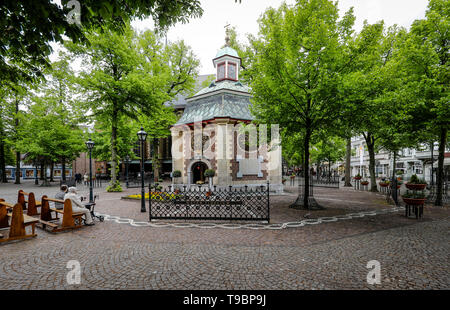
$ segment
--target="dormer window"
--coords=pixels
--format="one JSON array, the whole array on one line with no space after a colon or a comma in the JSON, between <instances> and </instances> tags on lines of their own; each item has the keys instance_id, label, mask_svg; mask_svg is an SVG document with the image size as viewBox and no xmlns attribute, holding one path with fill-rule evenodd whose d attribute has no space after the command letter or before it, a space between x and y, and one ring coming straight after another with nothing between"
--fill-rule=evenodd
<instances>
[{"instance_id":1,"label":"dormer window","mask_svg":"<svg viewBox=\"0 0 450 310\"><path fill-rule=\"evenodd\" d=\"M228 79L237 80L236 71L236 64L232 62L228 62L228 66L227 70L228 72L227 77Z\"/></svg>"},{"instance_id":2,"label":"dormer window","mask_svg":"<svg viewBox=\"0 0 450 310\"><path fill-rule=\"evenodd\" d=\"M225 62L218 64L217 67L217 80L220 80L225 79Z\"/></svg>"}]
</instances>

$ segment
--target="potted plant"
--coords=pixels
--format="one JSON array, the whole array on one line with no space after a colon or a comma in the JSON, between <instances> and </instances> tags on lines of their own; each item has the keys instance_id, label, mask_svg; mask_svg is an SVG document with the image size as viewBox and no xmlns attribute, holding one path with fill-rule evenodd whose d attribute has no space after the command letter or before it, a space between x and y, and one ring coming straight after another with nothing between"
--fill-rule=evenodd
<instances>
[{"instance_id":1,"label":"potted plant","mask_svg":"<svg viewBox=\"0 0 450 310\"><path fill-rule=\"evenodd\" d=\"M296 175L294 174L296 173L292 173L290 176L291 179L294 179Z\"/></svg>"},{"instance_id":2,"label":"potted plant","mask_svg":"<svg viewBox=\"0 0 450 310\"><path fill-rule=\"evenodd\" d=\"M363 180L362 182L361 180L361 185L365 186L369 184L369 181L367 180Z\"/></svg>"},{"instance_id":3,"label":"potted plant","mask_svg":"<svg viewBox=\"0 0 450 310\"><path fill-rule=\"evenodd\" d=\"M205 177L208 177L209 181L209 186L211 190L212 187L213 178L215 175L215 170L213 169L206 169L204 173Z\"/></svg>"},{"instance_id":4,"label":"potted plant","mask_svg":"<svg viewBox=\"0 0 450 310\"><path fill-rule=\"evenodd\" d=\"M390 183L390 181L388 180L381 180L379 183L380 187L388 187Z\"/></svg>"},{"instance_id":5,"label":"potted plant","mask_svg":"<svg viewBox=\"0 0 450 310\"><path fill-rule=\"evenodd\" d=\"M397 176L397 180L401 181L403 178L402 179L403 171L404 170L398 170L397 172L398 178Z\"/></svg>"},{"instance_id":6,"label":"potted plant","mask_svg":"<svg viewBox=\"0 0 450 310\"><path fill-rule=\"evenodd\" d=\"M412 175L410 180L405 184L406 188L412 190L423 190L426 188L427 184L427 183L425 180L421 179L418 178L416 174Z\"/></svg>"},{"instance_id":7,"label":"potted plant","mask_svg":"<svg viewBox=\"0 0 450 310\"><path fill-rule=\"evenodd\" d=\"M359 173L354 177L355 180L359 180L363 178L362 177Z\"/></svg>"},{"instance_id":8,"label":"potted plant","mask_svg":"<svg viewBox=\"0 0 450 310\"><path fill-rule=\"evenodd\" d=\"M406 205L423 205L425 202L426 198L424 193L407 193L403 195L402 194L402 198Z\"/></svg>"},{"instance_id":9,"label":"potted plant","mask_svg":"<svg viewBox=\"0 0 450 310\"><path fill-rule=\"evenodd\" d=\"M285 184L287 179L283 177L282 180L282 184L284 185ZM291 178L292 178L292 177L291 176Z\"/></svg>"},{"instance_id":10,"label":"potted plant","mask_svg":"<svg viewBox=\"0 0 450 310\"><path fill-rule=\"evenodd\" d=\"M173 179L177 179L177 178L181 177L182 174L180 170L176 170L172 172L172 175Z\"/></svg>"}]
</instances>

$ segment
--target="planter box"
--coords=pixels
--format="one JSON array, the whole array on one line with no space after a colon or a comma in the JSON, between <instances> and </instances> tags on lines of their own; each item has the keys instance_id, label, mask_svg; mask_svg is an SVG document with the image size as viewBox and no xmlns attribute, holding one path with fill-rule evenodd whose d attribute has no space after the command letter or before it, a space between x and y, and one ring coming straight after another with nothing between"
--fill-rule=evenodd
<instances>
[{"instance_id":1,"label":"planter box","mask_svg":"<svg viewBox=\"0 0 450 310\"><path fill-rule=\"evenodd\" d=\"M406 185L405 183L406 188L412 190L423 190L425 189L427 184L411 184L407 183Z\"/></svg>"},{"instance_id":2,"label":"planter box","mask_svg":"<svg viewBox=\"0 0 450 310\"><path fill-rule=\"evenodd\" d=\"M423 205L425 202L426 198L406 198L402 197L403 201L408 205Z\"/></svg>"}]
</instances>

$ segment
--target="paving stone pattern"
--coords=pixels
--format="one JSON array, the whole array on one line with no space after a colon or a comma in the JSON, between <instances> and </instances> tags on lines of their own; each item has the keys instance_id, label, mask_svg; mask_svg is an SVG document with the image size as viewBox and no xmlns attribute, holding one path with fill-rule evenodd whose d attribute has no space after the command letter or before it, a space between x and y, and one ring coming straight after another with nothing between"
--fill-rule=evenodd
<instances>
[{"instance_id":1,"label":"paving stone pattern","mask_svg":"<svg viewBox=\"0 0 450 310\"><path fill-rule=\"evenodd\" d=\"M52 234L38 229L38 238L0 245L0 289L289 289L450 289L449 247L450 221L448 208L439 208L426 206L424 220L406 219L402 212L384 214L328 223L281 230L261 230L210 228L139 227L108 221L74 231ZM319 201L327 204L327 211L316 213L289 209L288 205L295 200L295 190L287 191L286 195L271 198L272 223L303 220L308 212L310 218L386 208L381 195L357 192L350 189L315 191ZM105 192L101 189L94 189L100 193L97 210L102 213L144 221L148 220L148 213L141 213L139 201L127 201L119 199L123 194ZM81 285L69 285L66 280L67 271L66 265L69 260L78 260L81 265ZM381 285L368 285L366 279L369 269L365 267L370 260L378 260L381 265ZM0 196L8 201L17 199L17 185L0 185ZM40 188L24 183L21 188L34 191L39 198L44 192L50 196L57 191L57 187ZM88 193L86 188L80 188L84 196ZM126 192L133 193L140 191L135 189Z\"/></svg>"}]
</instances>

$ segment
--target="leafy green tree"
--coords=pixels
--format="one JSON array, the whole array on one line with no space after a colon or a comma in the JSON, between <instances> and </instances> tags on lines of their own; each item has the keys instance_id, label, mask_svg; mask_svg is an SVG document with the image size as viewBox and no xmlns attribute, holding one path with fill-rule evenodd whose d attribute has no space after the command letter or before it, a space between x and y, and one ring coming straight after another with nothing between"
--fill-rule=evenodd
<instances>
[{"instance_id":1,"label":"leafy green tree","mask_svg":"<svg viewBox=\"0 0 450 310\"><path fill-rule=\"evenodd\" d=\"M8 182L6 174L6 165L11 165L14 161L12 158L12 146L9 139L8 139L11 135L10 125L11 117L12 113L13 113L11 104L5 100L6 94L6 88L0 88L0 151L0 179L3 184Z\"/></svg>"},{"instance_id":2,"label":"leafy green tree","mask_svg":"<svg viewBox=\"0 0 450 310\"><path fill-rule=\"evenodd\" d=\"M311 150L311 161L316 162L320 165L323 161L328 163L328 171L331 176L331 165L336 162L342 160L345 154L345 141L338 137L334 137L327 135L321 137L319 142L314 144Z\"/></svg>"},{"instance_id":3,"label":"leafy green tree","mask_svg":"<svg viewBox=\"0 0 450 310\"><path fill-rule=\"evenodd\" d=\"M18 133L19 139L16 145L17 149L24 153L27 159L36 163L39 162L45 171L47 166L64 156L68 159L76 157L84 148L84 136L77 124L73 124L67 121L70 119L69 112L48 98L35 96L27 114L23 113L20 120L22 124ZM46 173L44 174L44 185L48 184Z\"/></svg>"},{"instance_id":4,"label":"leafy green tree","mask_svg":"<svg viewBox=\"0 0 450 310\"><path fill-rule=\"evenodd\" d=\"M404 73L404 100L409 100L411 112L414 116L413 121L424 132L435 133L439 141L438 169L437 178L437 197L434 205L442 205L444 170L444 158L445 148L448 142L448 132L450 125L450 95L449 88L450 82L449 53L450 31L449 26L450 2L445 0L430 0L425 19L416 20L411 27L409 35L400 49L399 56L399 65Z\"/></svg>"},{"instance_id":5,"label":"leafy green tree","mask_svg":"<svg viewBox=\"0 0 450 310\"><path fill-rule=\"evenodd\" d=\"M108 29L100 31L93 31L86 35L91 44L87 46L68 43L67 46L74 55L82 56L86 65L77 80L83 91L84 101L82 105L87 112L91 114L91 119L111 126L105 130L111 133L110 139L111 157L111 183L115 185L117 175L119 123L124 116L134 120L141 114L145 114L151 117L156 116L164 110L163 104L181 92L194 87L199 61L193 55L192 51L182 42L172 43L165 46L154 32L148 31L137 35L129 25L121 34Z\"/></svg>"},{"instance_id":6,"label":"leafy green tree","mask_svg":"<svg viewBox=\"0 0 450 310\"><path fill-rule=\"evenodd\" d=\"M295 6L282 5L279 9L269 8L260 19L260 29L258 38L251 41L254 56L248 69L253 96L252 112L260 119L269 123L278 123L283 128L291 132L302 132L303 138L305 185L303 202L297 201L305 208L309 208L309 175L310 143L314 132L320 128L330 128L339 115L340 107L337 99L341 77L341 73L348 64L343 56L344 48L341 42L351 30L354 18L351 12L345 14L343 20L338 22L338 7L330 1L322 0L298 0Z\"/></svg>"},{"instance_id":7,"label":"leafy green tree","mask_svg":"<svg viewBox=\"0 0 450 310\"><path fill-rule=\"evenodd\" d=\"M147 140L149 141L150 145L152 160L152 168L155 179L159 179L160 171L162 166L161 162L161 158L159 158L159 151L161 138L169 137L171 133L169 127L177 122L177 117L172 107L163 106L159 112L154 114L150 116L143 114L139 115L139 123L144 124L145 128L147 128L148 137Z\"/></svg>"},{"instance_id":8,"label":"leafy green tree","mask_svg":"<svg viewBox=\"0 0 450 310\"><path fill-rule=\"evenodd\" d=\"M83 30L85 28L107 26L119 30L128 23L130 19L137 18L141 19L150 16L154 19L160 29L164 29L178 22L187 22L188 18L201 16L203 12L199 0L174 1L170 0L131 0L126 2L118 0L88 0L78 1L74 4L68 0L62 0L60 5L50 0L23 1L9 0L3 0L0 4L0 30L2 34L0 38L0 84L8 81L29 80L41 75L44 68L49 67L48 57L52 51L51 42L64 42L64 36L78 43L88 41ZM79 15L75 10L79 7Z\"/></svg>"},{"instance_id":9,"label":"leafy green tree","mask_svg":"<svg viewBox=\"0 0 450 310\"><path fill-rule=\"evenodd\" d=\"M390 66L399 41L405 30L394 27L385 30L383 22L371 25L365 24L363 29L354 42L355 48L359 49L364 46L364 52L355 55L356 70L345 75L342 89L345 95L344 106L344 117L352 131L364 137L369 155L369 168L371 183L371 191L377 191L375 168L375 155L377 148L377 142L386 131L386 129L397 125L388 121L389 117L382 117L401 112L396 110L396 106L390 105L386 102L381 100L376 100L385 92L396 90L397 85L392 82L393 77L391 73Z\"/></svg>"},{"instance_id":10,"label":"leafy green tree","mask_svg":"<svg viewBox=\"0 0 450 310\"><path fill-rule=\"evenodd\" d=\"M70 66L68 57L65 53L60 53L59 60L53 62L48 70L45 70L46 81L40 84L40 88L43 93L40 97L48 104L52 105L54 113L59 113L61 121L69 127L76 129L85 118L79 107L79 103L76 98L76 91L74 82L75 76L73 71ZM62 180L66 180L66 163L70 162L76 158L82 150L78 146L79 140L74 137L66 136L64 132L60 137L61 142L54 155L56 156L55 162L61 163L62 169ZM79 132L73 130L70 132ZM75 149L72 145L76 145Z\"/></svg>"},{"instance_id":11,"label":"leafy green tree","mask_svg":"<svg viewBox=\"0 0 450 310\"><path fill-rule=\"evenodd\" d=\"M18 137L17 133L20 125L19 120L21 112L19 108L20 104L25 104L28 99L27 91L24 83L7 83L0 91L0 131L1 135L0 148L0 160L0 169L3 175L2 180L6 183L5 167L6 163L10 158L11 152L14 148L15 154L15 163L8 162L8 164L15 165L16 167L16 171L20 171L21 155L19 151L15 147ZM20 184L20 173L16 173L15 180L15 184Z\"/></svg>"}]
</instances>

